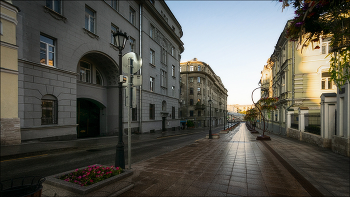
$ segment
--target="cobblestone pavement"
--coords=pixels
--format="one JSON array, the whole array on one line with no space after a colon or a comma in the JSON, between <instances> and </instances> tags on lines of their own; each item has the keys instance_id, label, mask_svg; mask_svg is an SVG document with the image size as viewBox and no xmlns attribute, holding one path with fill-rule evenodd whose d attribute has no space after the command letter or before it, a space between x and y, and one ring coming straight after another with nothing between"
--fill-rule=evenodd
<instances>
[{"instance_id":1,"label":"cobblestone pavement","mask_svg":"<svg viewBox=\"0 0 350 197\"><path fill-rule=\"evenodd\" d=\"M193 144L151 159L137 163L133 165L134 174L130 179L136 186L121 196L284 196L310 196L309 194L293 175L288 171L266 147L262 142L256 141L254 136L247 130L245 124L242 124L228 134L220 134L220 139L202 139Z\"/></svg>"}]
</instances>

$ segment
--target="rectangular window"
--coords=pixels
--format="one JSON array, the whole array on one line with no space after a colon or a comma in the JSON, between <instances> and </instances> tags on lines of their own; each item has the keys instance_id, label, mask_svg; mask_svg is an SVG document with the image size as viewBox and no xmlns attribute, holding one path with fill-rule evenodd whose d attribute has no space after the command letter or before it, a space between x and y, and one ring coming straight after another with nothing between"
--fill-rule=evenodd
<instances>
[{"instance_id":1,"label":"rectangular window","mask_svg":"<svg viewBox=\"0 0 350 197\"><path fill-rule=\"evenodd\" d=\"M130 7L129 15L129 19L130 23L131 23L136 26L136 13L134 9Z\"/></svg>"},{"instance_id":2,"label":"rectangular window","mask_svg":"<svg viewBox=\"0 0 350 197\"><path fill-rule=\"evenodd\" d=\"M193 88L190 88L190 95L193 95Z\"/></svg>"},{"instance_id":3,"label":"rectangular window","mask_svg":"<svg viewBox=\"0 0 350 197\"><path fill-rule=\"evenodd\" d=\"M42 111L41 124L44 125L53 124L57 124L57 101L53 100L41 100L42 102Z\"/></svg>"},{"instance_id":4,"label":"rectangular window","mask_svg":"<svg viewBox=\"0 0 350 197\"><path fill-rule=\"evenodd\" d=\"M192 66L190 66L190 71L194 71L194 67Z\"/></svg>"},{"instance_id":5,"label":"rectangular window","mask_svg":"<svg viewBox=\"0 0 350 197\"><path fill-rule=\"evenodd\" d=\"M154 89L154 78L152 77L150 77L150 91L152 91L153 93Z\"/></svg>"},{"instance_id":6,"label":"rectangular window","mask_svg":"<svg viewBox=\"0 0 350 197\"><path fill-rule=\"evenodd\" d=\"M197 88L197 94L201 94L201 88Z\"/></svg>"},{"instance_id":7,"label":"rectangular window","mask_svg":"<svg viewBox=\"0 0 350 197\"><path fill-rule=\"evenodd\" d=\"M115 45L114 34L120 29L118 27L113 24L111 24L111 44Z\"/></svg>"},{"instance_id":8,"label":"rectangular window","mask_svg":"<svg viewBox=\"0 0 350 197\"><path fill-rule=\"evenodd\" d=\"M46 0L46 7L47 7L56 12L60 14L62 14L62 8L61 10L62 4L61 0Z\"/></svg>"},{"instance_id":9,"label":"rectangular window","mask_svg":"<svg viewBox=\"0 0 350 197\"><path fill-rule=\"evenodd\" d=\"M172 77L175 77L175 67L176 66L172 65Z\"/></svg>"},{"instance_id":10,"label":"rectangular window","mask_svg":"<svg viewBox=\"0 0 350 197\"><path fill-rule=\"evenodd\" d=\"M172 95L174 98L175 94L175 86L172 86Z\"/></svg>"},{"instance_id":11,"label":"rectangular window","mask_svg":"<svg viewBox=\"0 0 350 197\"><path fill-rule=\"evenodd\" d=\"M162 63L167 64L167 50L166 52L165 48L162 48Z\"/></svg>"},{"instance_id":12,"label":"rectangular window","mask_svg":"<svg viewBox=\"0 0 350 197\"><path fill-rule=\"evenodd\" d=\"M201 111L199 109L198 113L198 117L202 116L201 115Z\"/></svg>"},{"instance_id":13,"label":"rectangular window","mask_svg":"<svg viewBox=\"0 0 350 197\"><path fill-rule=\"evenodd\" d=\"M150 37L154 39L155 33L155 28L151 23L150 25Z\"/></svg>"},{"instance_id":14,"label":"rectangular window","mask_svg":"<svg viewBox=\"0 0 350 197\"><path fill-rule=\"evenodd\" d=\"M322 54L326 54L331 53L330 39L325 39L324 41L323 39L322 48Z\"/></svg>"},{"instance_id":15,"label":"rectangular window","mask_svg":"<svg viewBox=\"0 0 350 197\"><path fill-rule=\"evenodd\" d=\"M190 105L193 105L194 102L193 99L190 99Z\"/></svg>"},{"instance_id":16,"label":"rectangular window","mask_svg":"<svg viewBox=\"0 0 350 197\"><path fill-rule=\"evenodd\" d=\"M134 40L131 36L129 40L130 46L130 52L135 52L135 43L136 45L135 38Z\"/></svg>"},{"instance_id":17,"label":"rectangular window","mask_svg":"<svg viewBox=\"0 0 350 197\"><path fill-rule=\"evenodd\" d=\"M150 64L155 65L155 53L151 48L150 51Z\"/></svg>"},{"instance_id":18,"label":"rectangular window","mask_svg":"<svg viewBox=\"0 0 350 197\"><path fill-rule=\"evenodd\" d=\"M89 30L90 32L95 33L95 20L96 12L88 7L86 5L85 10L85 29Z\"/></svg>"},{"instance_id":19,"label":"rectangular window","mask_svg":"<svg viewBox=\"0 0 350 197\"><path fill-rule=\"evenodd\" d=\"M54 67L55 65L55 40L42 35L40 35L40 63L45 65Z\"/></svg>"},{"instance_id":20,"label":"rectangular window","mask_svg":"<svg viewBox=\"0 0 350 197\"><path fill-rule=\"evenodd\" d=\"M175 107L172 107L172 119L175 119Z\"/></svg>"},{"instance_id":21,"label":"rectangular window","mask_svg":"<svg viewBox=\"0 0 350 197\"><path fill-rule=\"evenodd\" d=\"M330 77L331 77L331 74L328 72L322 72L322 76L321 87L323 89L333 89L333 83Z\"/></svg>"},{"instance_id":22,"label":"rectangular window","mask_svg":"<svg viewBox=\"0 0 350 197\"><path fill-rule=\"evenodd\" d=\"M190 77L189 80L190 83L193 83L193 77Z\"/></svg>"},{"instance_id":23,"label":"rectangular window","mask_svg":"<svg viewBox=\"0 0 350 197\"><path fill-rule=\"evenodd\" d=\"M107 2L113 9L117 10L117 0L108 0Z\"/></svg>"},{"instance_id":24,"label":"rectangular window","mask_svg":"<svg viewBox=\"0 0 350 197\"><path fill-rule=\"evenodd\" d=\"M198 71L201 71L201 66L198 66Z\"/></svg>"},{"instance_id":25,"label":"rectangular window","mask_svg":"<svg viewBox=\"0 0 350 197\"><path fill-rule=\"evenodd\" d=\"M191 110L190 111L190 117L193 117L194 112L193 114L193 112L195 111Z\"/></svg>"},{"instance_id":26,"label":"rectangular window","mask_svg":"<svg viewBox=\"0 0 350 197\"><path fill-rule=\"evenodd\" d=\"M85 82L91 83L91 64L81 61L80 62L80 81Z\"/></svg>"},{"instance_id":27,"label":"rectangular window","mask_svg":"<svg viewBox=\"0 0 350 197\"><path fill-rule=\"evenodd\" d=\"M162 87L166 87L167 85L167 73L163 70L161 70L161 85Z\"/></svg>"},{"instance_id":28,"label":"rectangular window","mask_svg":"<svg viewBox=\"0 0 350 197\"><path fill-rule=\"evenodd\" d=\"M137 107L133 108L132 109L132 121L137 121Z\"/></svg>"},{"instance_id":29,"label":"rectangular window","mask_svg":"<svg viewBox=\"0 0 350 197\"><path fill-rule=\"evenodd\" d=\"M175 54L175 48L173 46L171 49L171 54L174 58Z\"/></svg>"},{"instance_id":30,"label":"rectangular window","mask_svg":"<svg viewBox=\"0 0 350 197\"><path fill-rule=\"evenodd\" d=\"M201 78L199 77L197 77L197 82L200 83L201 82Z\"/></svg>"},{"instance_id":31,"label":"rectangular window","mask_svg":"<svg viewBox=\"0 0 350 197\"><path fill-rule=\"evenodd\" d=\"M149 111L149 119L150 119L154 120L155 118L155 104L150 104Z\"/></svg>"}]
</instances>

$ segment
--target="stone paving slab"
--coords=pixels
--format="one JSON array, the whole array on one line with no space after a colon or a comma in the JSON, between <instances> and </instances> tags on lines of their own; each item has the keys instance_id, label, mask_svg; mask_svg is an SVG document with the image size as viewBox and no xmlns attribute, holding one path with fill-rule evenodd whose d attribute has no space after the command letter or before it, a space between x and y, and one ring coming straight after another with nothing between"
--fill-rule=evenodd
<instances>
[{"instance_id":1,"label":"stone paving slab","mask_svg":"<svg viewBox=\"0 0 350 197\"><path fill-rule=\"evenodd\" d=\"M272 140L265 142L296 170L301 174L325 196L350 196L350 158L335 153L328 149L320 147L303 142L297 140L268 133Z\"/></svg>"},{"instance_id":2,"label":"stone paving slab","mask_svg":"<svg viewBox=\"0 0 350 197\"><path fill-rule=\"evenodd\" d=\"M193 144L133 165L134 175L129 179L136 185L133 189L121 195L123 196L283 196L309 196L308 192L299 183L276 158L260 141L256 141L254 136L247 130L245 124L242 124L228 134L220 134L220 139L202 139Z\"/></svg>"}]
</instances>

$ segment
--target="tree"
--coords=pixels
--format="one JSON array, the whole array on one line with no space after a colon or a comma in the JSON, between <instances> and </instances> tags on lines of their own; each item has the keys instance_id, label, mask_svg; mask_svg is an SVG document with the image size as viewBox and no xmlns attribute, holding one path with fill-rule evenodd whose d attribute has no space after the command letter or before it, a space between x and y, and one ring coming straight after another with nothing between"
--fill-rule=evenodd
<instances>
[{"instance_id":1,"label":"tree","mask_svg":"<svg viewBox=\"0 0 350 197\"><path fill-rule=\"evenodd\" d=\"M330 54L331 58L330 63L330 69L331 77L335 84L339 87L350 81L350 66L349 62L350 58L350 0L313 0L315 1L307 0L278 0L283 3L282 10L292 4L295 9L295 18L291 20L290 24L287 28L287 38L293 41L299 41L302 47L308 46L312 42L319 42L320 38L331 37L330 45L332 49Z\"/></svg>"}]
</instances>

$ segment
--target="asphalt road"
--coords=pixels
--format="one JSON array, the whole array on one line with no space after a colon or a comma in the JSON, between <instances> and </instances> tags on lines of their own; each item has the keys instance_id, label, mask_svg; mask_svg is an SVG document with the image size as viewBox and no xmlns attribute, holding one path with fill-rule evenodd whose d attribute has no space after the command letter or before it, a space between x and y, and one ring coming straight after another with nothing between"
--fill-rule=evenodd
<instances>
[{"instance_id":1,"label":"asphalt road","mask_svg":"<svg viewBox=\"0 0 350 197\"><path fill-rule=\"evenodd\" d=\"M3 161L1 163L1 181L13 178L16 178L26 176L47 176L86 166L94 164L110 165L114 165L115 159L116 146L106 145L105 147L91 148L85 147L62 152L51 153L29 157ZM132 153L131 164L163 154L194 143L196 140L204 138L208 131L204 130L190 135L168 137L155 140L144 141L135 143L132 143ZM128 167L127 150L127 145L125 145L125 157L126 167ZM219 132L221 128L213 129L213 133Z\"/></svg>"}]
</instances>

